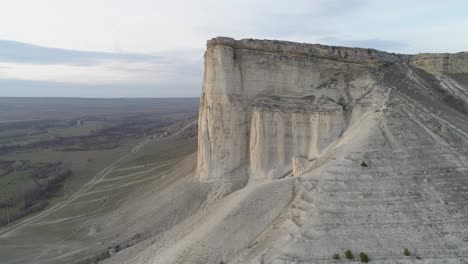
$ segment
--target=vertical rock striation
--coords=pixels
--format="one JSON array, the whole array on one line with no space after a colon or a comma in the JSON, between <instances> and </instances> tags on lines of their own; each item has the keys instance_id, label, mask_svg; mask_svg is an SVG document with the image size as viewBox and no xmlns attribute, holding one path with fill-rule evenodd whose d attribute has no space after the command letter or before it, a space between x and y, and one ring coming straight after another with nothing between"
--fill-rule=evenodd
<instances>
[{"instance_id":1,"label":"vertical rock striation","mask_svg":"<svg viewBox=\"0 0 468 264\"><path fill-rule=\"evenodd\" d=\"M318 45L262 40L236 40L219 37L208 41L205 57L205 73L203 85L203 92L200 105L199 128L198 174L201 181L252 179L274 179L285 175L292 171L292 157L303 157L309 160L315 160L324 149L337 139L350 124L370 107L383 99L382 92L374 92L370 98L364 98L370 91L377 90L380 76L376 72L377 67L390 63L406 60L407 56L390 54L369 49L341 48Z\"/></svg>"},{"instance_id":2,"label":"vertical rock striation","mask_svg":"<svg viewBox=\"0 0 468 264\"><path fill-rule=\"evenodd\" d=\"M403 248L408 247L427 263L465 263L468 258L468 206L468 180L466 176L468 161L468 53L400 55L366 49L347 48L264 40L236 40L225 38L217 38L208 42L206 71L210 77L205 79L200 114L200 133L199 174L201 179L209 181L243 179L251 181L250 188L272 182L294 182L294 196L288 207L269 228L229 263L329 263L332 255L349 248L354 252L365 251L377 263L411 263L417 257L402 259Z\"/></svg>"}]
</instances>

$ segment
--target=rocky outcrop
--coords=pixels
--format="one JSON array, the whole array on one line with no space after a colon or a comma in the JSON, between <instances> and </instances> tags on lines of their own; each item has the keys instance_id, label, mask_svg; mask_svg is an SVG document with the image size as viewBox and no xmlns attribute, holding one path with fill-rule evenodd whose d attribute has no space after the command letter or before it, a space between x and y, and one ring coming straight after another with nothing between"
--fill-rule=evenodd
<instances>
[{"instance_id":1,"label":"rocky outcrop","mask_svg":"<svg viewBox=\"0 0 468 264\"><path fill-rule=\"evenodd\" d=\"M239 41L229 38L218 37L208 41L205 57L205 73L200 107L199 124L198 176L201 181L260 179L274 179L285 175L292 171L292 157L303 156L310 160L314 160L351 125L369 109L383 103L388 82L394 82L385 71L391 68L412 66L430 72L439 72L449 75L454 79L464 79L468 70L467 53L403 55L387 53L370 49L335 47L312 44L304 44L280 41L244 39ZM468 97L467 92L444 78L449 93L454 93L458 97Z\"/></svg>"},{"instance_id":2,"label":"rocky outcrop","mask_svg":"<svg viewBox=\"0 0 468 264\"><path fill-rule=\"evenodd\" d=\"M430 72L435 73L451 73L453 74L468 73L468 52L459 52L461 53L449 54L451 53L437 54L419 54L409 57L409 62L410 64Z\"/></svg>"},{"instance_id":3,"label":"rocky outcrop","mask_svg":"<svg viewBox=\"0 0 468 264\"><path fill-rule=\"evenodd\" d=\"M395 55L370 49L347 48L264 40L236 40L220 37L208 41L205 57L205 73L200 107L199 124L198 174L201 181L247 179L251 174L254 179L273 179L283 176L292 170L292 156L303 156L311 160L315 159L331 142L335 141L356 118L372 105L383 100L382 93L374 92L372 97L363 99L369 92L377 89L380 77L376 69L382 65L409 60L409 55Z\"/></svg>"},{"instance_id":4,"label":"rocky outcrop","mask_svg":"<svg viewBox=\"0 0 468 264\"><path fill-rule=\"evenodd\" d=\"M462 263L468 259L467 206L468 180L466 176L468 160L468 53L400 55L366 49L349 48L264 40L235 40L227 38L216 38L208 41L205 57L205 76L200 107L199 128L198 176L201 181L215 182L248 181L248 188L258 188L270 182L293 183L294 191L291 203L264 232L236 255L226 259L231 263L329 263L333 254L350 249L354 252L365 252L377 263L409 263L418 257L426 263ZM412 248L414 256L403 259L402 252L405 247Z\"/></svg>"}]
</instances>

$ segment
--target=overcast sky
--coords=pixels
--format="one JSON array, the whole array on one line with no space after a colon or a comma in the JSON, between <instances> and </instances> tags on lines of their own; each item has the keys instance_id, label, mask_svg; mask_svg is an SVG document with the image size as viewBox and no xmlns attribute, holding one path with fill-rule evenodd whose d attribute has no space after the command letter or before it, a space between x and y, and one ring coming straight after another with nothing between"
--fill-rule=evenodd
<instances>
[{"instance_id":1,"label":"overcast sky","mask_svg":"<svg viewBox=\"0 0 468 264\"><path fill-rule=\"evenodd\" d=\"M0 0L0 96L118 97L195 97L200 95L203 69L203 56L206 40L215 36L230 36L238 39L245 38L275 39L324 44L372 48L402 53L439 52L456 52L468 50L468 1L414 0L307 0L269 1L239 0L234 1L210 0L169 0Z\"/></svg>"}]
</instances>

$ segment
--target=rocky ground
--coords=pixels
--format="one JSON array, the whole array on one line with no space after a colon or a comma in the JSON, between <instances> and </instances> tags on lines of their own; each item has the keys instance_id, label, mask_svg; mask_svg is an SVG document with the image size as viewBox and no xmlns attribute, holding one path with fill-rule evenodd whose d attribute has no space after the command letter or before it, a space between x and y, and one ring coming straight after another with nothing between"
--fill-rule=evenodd
<instances>
[{"instance_id":1,"label":"rocky ground","mask_svg":"<svg viewBox=\"0 0 468 264\"><path fill-rule=\"evenodd\" d=\"M374 50L325 46L275 41L245 40L236 41L226 38L217 38L209 41L205 58L205 79L199 121L198 177L201 181L214 183L245 182L247 186L218 201L224 213L233 213L222 220L223 229L205 228L188 233L191 243L174 242L170 249L148 253L151 257L133 262L146 264L151 258L154 263L326 263L347 262L344 252L349 249L358 261L361 251L374 263L468 263L468 155L468 81L468 53L447 54L396 55ZM233 206L229 200L253 192L260 198L241 199ZM242 224L235 233L228 232L239 220ZM215 209L206 219L219 213Z\"/></svg>"}]
</instances>

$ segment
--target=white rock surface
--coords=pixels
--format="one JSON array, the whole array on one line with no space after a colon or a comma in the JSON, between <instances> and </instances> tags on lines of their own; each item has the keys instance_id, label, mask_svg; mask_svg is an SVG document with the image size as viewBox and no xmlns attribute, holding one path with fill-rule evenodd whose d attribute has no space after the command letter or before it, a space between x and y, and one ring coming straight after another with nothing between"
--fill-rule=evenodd
<instances>
[{"instance_id":1,"label":"white rock surface","mask_svg":"<svg viewBox=\"0 0 468 264\"><path fill-rule=\"evenodd\" d=\"M205 73L199 119L198 175L202 181L245 178L248 171L256 178L277 178L292 169L291 160L293 156L303 155L312 159L318 157L323 149L338 138L348 125L374 103L382 100L382 93L376 92L368 99L360 98L373 90L378 89L378 77L374 74L377 58L385 62L390 62L400 58L384 53L370 50L337 48L315 45L282 42L246 40L236 41L226 38L217 38L208 42L208 49L205 55ZM362 63L369 63L370 67L364 67Z\"/></svg>"},{"instance_id":2,"label":"white rock surface","mask_svg":"<svg viewBox=\"0 0 468 264\"><path fill-rule=\"evenodd\" d=\"M292 160L292 175L294 176L298 176L304 173L306 169L306 165L308 160L304 157L298 156L300 157L293 157Z\"/></svg>"},{"instance_id":3,"label":"white rock surface","mask_svg":"<svg viewBox=\"0 0 468 264\"><path fill-rule=\"evenodd\" d=\"M238 253L229 263L330 263L332 255L350 249L357 255L362 251L368 254L373 263L413 263L418 255L423 263L468 263L468 99L468 53L445 54L396 55L373 50L336 47L275 41L247 40L236 41L228 38L216 38L208 42L203 95L201 101L199 135L198 174L202 181L230 181L247 178L251 187L292 174L296 178L293 200L287 209L247 248ZM403 248L409 248L413 256L403 257Z\"/></svg>"}]
</instances>

